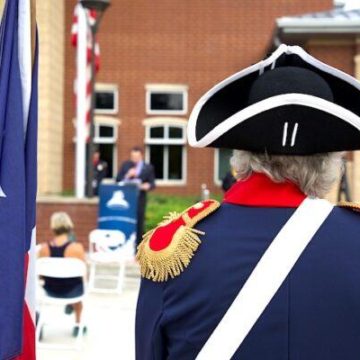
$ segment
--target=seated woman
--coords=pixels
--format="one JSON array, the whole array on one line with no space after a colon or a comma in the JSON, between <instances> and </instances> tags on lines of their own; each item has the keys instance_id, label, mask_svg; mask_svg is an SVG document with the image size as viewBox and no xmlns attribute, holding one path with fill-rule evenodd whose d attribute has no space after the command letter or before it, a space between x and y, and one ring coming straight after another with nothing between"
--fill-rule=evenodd
<instances>
[{"instance_id":1,"label":"seated woman","mask_svg":"<svg viewBox=\"0 0 360 360\"><path fill-rule=\"evenodd\" d=\"M83 247L80 243L72 242L73 234L73 230L74 226L72 221L68 214L64 212L56 212L51 216L50 225L55 237L48 242L42 245L39 253L39 257L66 257L79 259L85 262L85 252ZM84 290L83 285L83 280L81 277L58 279L59 278L44 277L44 288L48 295L51 296L61 298L69 298L83 295ZM81 302L72 305L75 312L76 324L73 331L73 335L77 336L79 329L79 325L83 306Z\"/></svg>"}]
</instances>

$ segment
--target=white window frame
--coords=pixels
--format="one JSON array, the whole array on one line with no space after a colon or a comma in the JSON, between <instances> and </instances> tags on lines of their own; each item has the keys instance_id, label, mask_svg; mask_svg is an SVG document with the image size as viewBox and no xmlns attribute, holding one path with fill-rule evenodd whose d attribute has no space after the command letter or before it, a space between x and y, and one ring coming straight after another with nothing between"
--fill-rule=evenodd
<instances>
[{"instance_id":1,"label":"white window frame","mask_svg":"<svg viewBox=\"0 0 360 360\"><path fill-rule=\"evenodd\" d=\"M146 94L146 113L150 115L183 115L187 114L188 110L188 85L182 85L160 84L148 84L145 86ZM151 93L183 93L183 110L151 110Z\"/></svg>"},{"instance_id":2,"label":"white window frame","mask_svg":"<svg viewBox=\"0 0 360 360\"><path fill-rule=\"evenodd\" d=\"M117 142L118 138L118 128L121 124L121 120L111 117L107 116L101 117L103 116L96 116L94 123L95 132L94 137L94 144L113 144L113 169L112 176L115 177L118 172L118 146ZM100 137L99 135L100 126L107 126L113 128L113 137Z\"/></svg>"},{"instance_id":3,"label":"white window frame","mask_svg":"<svg viewBox=\"0 0 360 360\"><path fill-rule=\"evenodd\" d=\"M213 180L214 178L214 184L220 187L221 185L222 187L222 179L221 179L218 177L219 173L219 161L220 157L219 154L221 149L217 148L216 148L214 152L214 175ZM230 169L230 162L229 164L229 171Z\"/></svg>"},{"instance_id":4,"label":"white window frame","mask_svg":"<svg viewBox=\"0 0 360 360\"><path fill-rule=\"evenodd\" d=\"M144 121L143 123L145 127L145 140L144 140L146 148L145 159L148 163L150 160L150 145L164 145L164 168L163 170L165 179L156 179L156 184L160 186L183 186L187 184L187 158L186 135L186 131L187 121L182 119L170 118L171 119L157 118L152 118ZM169 152L168 148L169 145L182 145L182 180L168 179ZM180 139L175 139L169 138L169 127L177 127L182 129L183 133L183 137ZM150 130L154 127L164 127L164 138L160 138L158 139L150 137Z\"/></svg>"},{"instance_id":5,"label":"white window frame","mask_svg":"<svg viewBox=\"0 0 360 360\"><path fill-rule=\"evenodd\" d=\"M119 90L117 85L113 84L97 83L95 86L95 92L112 92L114 95L114 109L96 109L94 110L95 114L112 115L118 114L119 112Z\"/></svg>"}]
</instances>

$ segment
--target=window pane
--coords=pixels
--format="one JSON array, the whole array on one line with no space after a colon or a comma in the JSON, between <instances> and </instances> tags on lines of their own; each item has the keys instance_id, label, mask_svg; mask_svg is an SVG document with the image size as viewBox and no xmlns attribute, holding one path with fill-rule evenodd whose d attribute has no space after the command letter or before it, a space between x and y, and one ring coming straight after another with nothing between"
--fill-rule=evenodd
<instances>
[{"instance_id":1,"label":"window pane","mask_svg":"<svg viewBox=\"0 0 360 360\"><path fill-rule=\"evenodd\" d=\"M151 93L150 98L150 106L151 110L183 110L183 93Z\"/></svg>"},{"instance_id":2,"label":"window pane","mask_svg":"<svg viewBox=\"0 0 360 360\"><path fill-rule=\"evenodd\" d=\"M164 177L164 147L161 145L151 145L149 146L150 158L150 163L154 166L156 179L163 179Z\"/></svg>"},{"instance_id":3,"label":"window pane","mask_svg":"<svg viewBox=\"0 0 360 360\"><path fill-rule=\"evenodd\" d=\"M110 126L100 126L99 131L99 136L102 137L107 137L112 138L114 135L114 128Z\"/></svg>"},{"instance_id":4,"label":"window pane","mask_svg":"<svg viewBox=\"0 0 360 360\"><path fill-rule=\"evenodd\" d=\"M232 155L233 151L229 149L219 149L219 155L218 174L218 179L221 180L225 177L226 173L230 170L230 159Z\"/></svg>"},{"instance_id":5,"label":"window pane","mask_svg":"<svg viewBox=\"0 0 360 360\"><path fill-rule=\"evenodd\" d=\"M105 176L109 178L113 176L114 156L114 145L112 144L99 144L100 159L105 162L106 162L107 166L107 170L105 171L104 169Z\"/></svg>"},{"instance_id":6,"label":"window pane","mask_svg":"<svg viewBox=\"0 0 360 360\"><path fill-rule=\"evenodd\" d=\"M114 92L98 91L96 91L95 100L95 108L98 110L114 110L115 104L115 96Z\"/></svg>"},{"instance_id":7,"label":"window pane","mask_svg":"<svg viewBox=\"0 0 360 360\"><path fill-rule=\"evenodd\" d=\"M182 178L182 156L183 146L179 145L170 145L172 146L168 146L169 150L169 180L181 180Z\"/></svg>"},{"instance_id":8,"label":"window pane","mask_svg":"<svg viewBox=\"0 0 360 360\"><path fill-rule=\"evenodd\" d=\"M150 138L164 138L164 127L151 127L150 130Z\"/></svg>"},{"instance_id":9,"label":"window pane","mask_svg":"<svg viewBox=\"0 0 360 360\"><path fill-rule=\"evenodd\" d=\"M170 127L169 130L169 138L177 138L175 139L181 138L179 139L183 138L183 128L177 127Z\"/></svg>"}]
</instances>

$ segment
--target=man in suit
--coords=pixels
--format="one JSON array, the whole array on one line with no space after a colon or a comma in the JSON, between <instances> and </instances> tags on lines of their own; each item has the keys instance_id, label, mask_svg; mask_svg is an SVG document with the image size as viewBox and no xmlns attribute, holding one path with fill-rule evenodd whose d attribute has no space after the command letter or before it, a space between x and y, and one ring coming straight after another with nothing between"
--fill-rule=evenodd
<instances>
[{"instance_id":1,"label":"man in suit","mask_svg":"<svg viewBox=\"0 0 360 360\"><path fill-rule=\"evenodd\" d=\"M117 182L124 181L129 180L127 181L138 180L140 183L140 189L138 201L137 218L137 246L141 241L144 230L145 215L147 198L147 192L153 190L155 187L155 174L153 166L144 162L143 156L143 152L142 147L136 146L131 149L130 160L126 161L122 164L117 176L116 179Z\"/></svg>"},{"instance_id":2,"label":"man in suit","mask_svg":"<svg viewBox=\"0 0 360 360\"><path fill-rule=\"evenodd\" d=\"M136 347L137 360L358 360L360 351L360 206L348 203L338 207L325 200L325 196L338 181L343 167L343 151L360 149L360 82L348 75L315 59L299 47L282 45L270 57L230 77L209 90L196 104L189 118L188 139L191 146L235 149L231 162L236 171L237 181L226 194L221 204L214 200L204 200L179 214L173 213L155 229L146 234L138 249L137 258L141 266L142 281L137 310Z\"/></svg>"}]
</instances>

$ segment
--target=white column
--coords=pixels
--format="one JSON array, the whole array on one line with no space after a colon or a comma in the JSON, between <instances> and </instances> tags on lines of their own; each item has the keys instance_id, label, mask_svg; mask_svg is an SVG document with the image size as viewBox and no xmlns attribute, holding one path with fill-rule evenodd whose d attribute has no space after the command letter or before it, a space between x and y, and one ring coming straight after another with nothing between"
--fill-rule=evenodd
<instances>
[{"instance_id":1,"label":"white column","mask_svg":"<svg viewBox=\"0 0 360 360\"><path fill-rule=\"evenodd\" d=\"M86 121L87 105L86 101L87 71L87 23L85 10L79 4L78 21L77 66L77 74L76 85L77 95L76 112L77 116L76 123L76 157L75 186L76 198L85 198L85 180L86 158Z\"/></svg>"}]
</instances>

